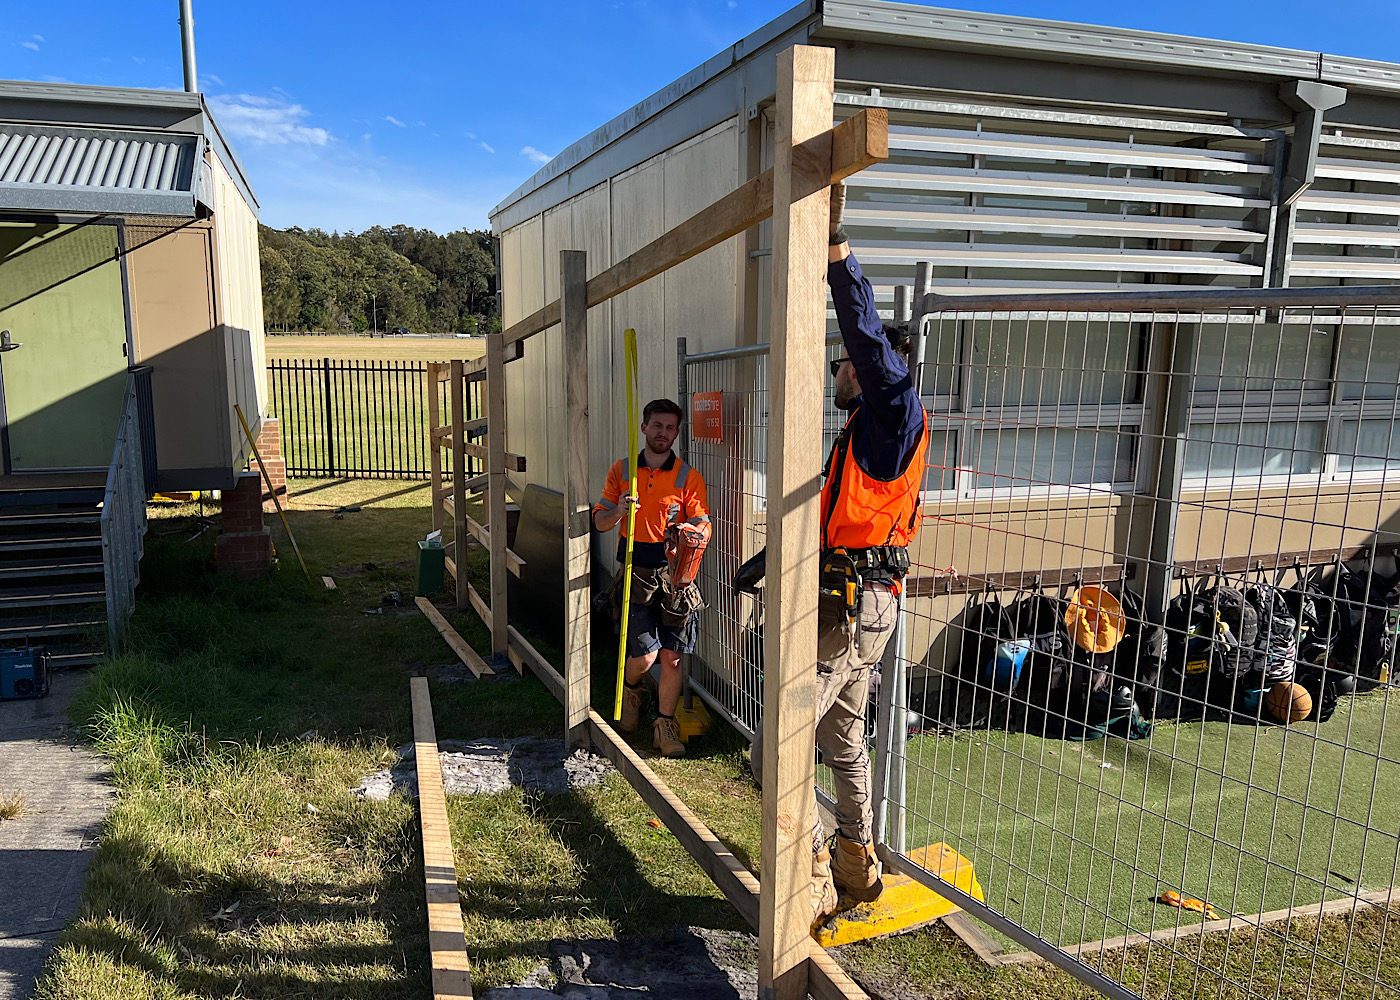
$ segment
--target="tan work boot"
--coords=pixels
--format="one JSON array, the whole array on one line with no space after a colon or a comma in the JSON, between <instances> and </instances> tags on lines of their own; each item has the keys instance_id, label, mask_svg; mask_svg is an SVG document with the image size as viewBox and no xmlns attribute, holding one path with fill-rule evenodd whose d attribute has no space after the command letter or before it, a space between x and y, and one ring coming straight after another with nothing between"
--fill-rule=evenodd
<instances>
[{"instance_id":1,"label":"tan work boot","mask_svg":"<svg viewBox=\"0 0 1400 1000\"><path fill-rule=\"evenodd\" d=\"M839 904L839 897L833 881L830 850L824 843L819 852L813 856L811 885L813 913L812 923L814 927L837 909Z\"/></svg>"},{"instance_id":2,"label":"tan work boot","mask_svg":"<svg viewBox=\"0 0 1400 1000\"><path fill-rule=\"evenodd\" d=\"M622 696L622 706L621 717L618 724L619 731L628 735L635 733L638 728L642 697L642 691L624 686Z\"/></svg>"},{"instance_id":3,"label":"tan work boot","mask_svg":"<svg viewBox=\"0 0 1400 1000\"><path fill-rule=\"evenodd\" d=\"M685 756L685 747L679 736L679 730L674 718L658 717L654 723L654 747L663 756L670 758L678 758Z\"/></svg>"},{"instance_id":4,"label":"tan work boot","mask_svg":"<svg viewBox=\"0 0 1400 1000\"><path fill-rule=\"evenodd\" d=\"M860 902L869 902L879 898L883 888L872 842L863 844L845 839L838 834L836 838L836 850L833 860L833 876L837 887L843 892Z\"/></svg>"}]
</instances>

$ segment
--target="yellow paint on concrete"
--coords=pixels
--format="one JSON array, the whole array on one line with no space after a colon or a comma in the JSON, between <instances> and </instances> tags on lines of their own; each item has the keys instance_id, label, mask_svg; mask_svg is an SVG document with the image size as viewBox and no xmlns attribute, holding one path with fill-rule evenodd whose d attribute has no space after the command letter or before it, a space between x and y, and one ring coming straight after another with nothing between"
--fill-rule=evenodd
<instances>
[{"instance_id":1,"label":"yellow paint on concrete","mask_svg":"<svg viewBox=\"0 0 1400 1000\"><path fill-rule=\"evenodd\" d=\"M813 930L813 937L825 948L872 938L886 936L915 929L956 911L961 908L917 882L902 875L884 874L884 889L879 898L872 903L856 903L846 897L842 898L843 907ZM917 864L938 875L979 900L983 900L983 893L971 863L950 847L940 843L909 852L909 858Z\"/></svg>"}]
</instances>

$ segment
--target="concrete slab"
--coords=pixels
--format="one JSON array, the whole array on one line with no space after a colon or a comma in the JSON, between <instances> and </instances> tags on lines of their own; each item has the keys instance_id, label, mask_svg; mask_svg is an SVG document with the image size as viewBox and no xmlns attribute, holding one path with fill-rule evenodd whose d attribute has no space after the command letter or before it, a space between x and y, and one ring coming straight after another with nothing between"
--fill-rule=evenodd
<instances>
[{"instance_id":1,"label":"concrete slab","mask_svg":"<svg viewBox=\"0 0 1400 1000\"><path fill-rule=\"evenodd\" d=\"M87 863L113 796L106 764L79 742L67 716L68 705L87 677L83 671L56 673L49 697L35 700L0 701L0 792L23 794L26 812L18 819L0 822L0 872L4 872L5 892L0 898L0 1000L27 1000L60 930L72 919L79 905Z\"/></svg>"}]
</instances>

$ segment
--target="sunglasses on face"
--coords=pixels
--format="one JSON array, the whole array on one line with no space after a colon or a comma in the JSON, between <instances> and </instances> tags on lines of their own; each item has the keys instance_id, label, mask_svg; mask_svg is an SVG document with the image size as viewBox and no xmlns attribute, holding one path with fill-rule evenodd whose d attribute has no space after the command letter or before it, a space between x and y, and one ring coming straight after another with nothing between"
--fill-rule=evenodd
<instances>
[{"instance_id":1,"label":"sunglasses on face","mask_svg":"<svg viewBox=\"0 0 1400 1000\"><path fill-rule=\"evenodd\" d=\"M841 365L850 361L850 357L844 357L830 361L829 366L831 375L834 379L836 377Z\"/></svg>"}]
</instances>

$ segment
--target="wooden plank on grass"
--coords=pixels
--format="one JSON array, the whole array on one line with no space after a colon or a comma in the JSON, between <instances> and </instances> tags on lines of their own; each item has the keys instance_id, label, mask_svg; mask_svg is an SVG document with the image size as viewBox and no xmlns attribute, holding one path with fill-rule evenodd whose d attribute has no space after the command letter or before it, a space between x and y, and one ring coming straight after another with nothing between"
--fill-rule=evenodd
<instances>
[{"instance_id":1,"label":"wooden plank on grass","mask_svg":"<svg viewBox=\"0 0 1400 1000\"><path fill-rule=\"evenodd\" d=\"M462 913L434 723L426 677L412 677L410 681L422 838L432 983L435 1000L472 999Z\"/></svg>"},{"instance_id":2,"label":"wooden plank on grass","mask_svg":"<svg viewBox=\"0 0 1400 1000\"><path fill-rule=\"evenodd\" d=\"M338 588L334 580L331 576L322 576L321 578L324 588L330 590L334 590Z\"/></svg>"},{"instance_id":3,"label":"wooden plank on grass","mask_svg":"<svg viewBox=\"0 0 1400 1000\"><path fill-rule=\"evenodd\" d=\"M468 593L469 599L473 607L484 624L489 628L491 620L491 613L489 605L470 583L468 585Z\"/></svg>"},{"instance_id":4,"label":"wooden plank on grass","mask_svg":"<svg viewBox=\"0 0 1400 1000\"><path fill-rule=\"evenodd\" d=\"M990 966L998 966L1005 953L1004 948L983 929L981 925L960 910L941 917L943 923L968 945L983 962Z\"/></svg>"},{"instance_id":5,"label":"wooden plank on grass","mask_svg":"<svg viewBox=\"0 0 1400 1000\"><path fill-rule=\"evenodd\" d=\"M541 681L555 698L562 704L565 696L565 686L563 678L554 668L518 631L514 626L508 626L508 657L519 673L524 673L527 668Z\"/></svg>"},{"instance_id":6,"label":"wooden plank on grass","mask_svg":"<svg viewBox=\"0 0 1400 1000\"><path fill-rule=\"evenodd\" d=\"M452 650L473 673L479 679L492 671L481 656L466 642L428 599L420 596L415 599L415 603L442 636Z\"/></svg>"},{"instance_id":7,"label":"wooden plank on grass","mask_svg":"<svg viewBox=\"0 0 1400 1000\"><path fill-rule=\"evenodd\" d=\"M760 884L756 878L611 727L596 710L589 709L588 726L594 745L603 752L644 801L655 813L752 927L757 927L760 916ZM808 992L818 1000L869 1000L868 996L815 941L808 937Z\"/></svg>"}]
</instances>

